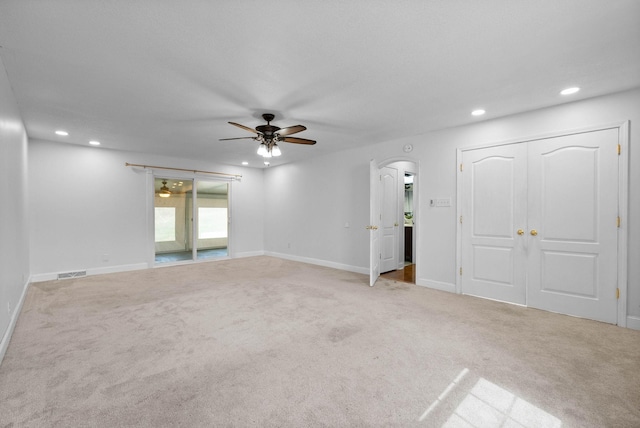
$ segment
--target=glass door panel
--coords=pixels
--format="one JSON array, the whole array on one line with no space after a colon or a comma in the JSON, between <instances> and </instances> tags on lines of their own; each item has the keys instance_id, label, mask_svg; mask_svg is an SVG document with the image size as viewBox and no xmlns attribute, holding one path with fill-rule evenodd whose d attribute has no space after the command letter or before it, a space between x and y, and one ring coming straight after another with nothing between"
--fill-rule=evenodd
<instances>
[{"instance_id":1,"label":"glass door panel","mask_svg":"<svg viewBox=\"0 0 640 428\"><path fill-rule=\"evenodd\" d=\"M197 245L197 259L202 259L216 257L224 257L228 256L228 227L229 221L228 202L229 184L225 182L209 181L202 181L198 180L196 190L197 200L195 205L197 209L195 230Z\"/></svg>"},{"instance_id":2,"label":"glass door panel","mask_svg":"<svg viewBox=\"0 0 640 428\"><path fill-rule=\"evenodd\" d=\"M191 214L193 180L156 177L154 181L154 216L155 232L154 236L155 246L155 263L174 262L193 259L192 249L190 245L190 237L192 233Z\"/></svg>"}]
</instances>

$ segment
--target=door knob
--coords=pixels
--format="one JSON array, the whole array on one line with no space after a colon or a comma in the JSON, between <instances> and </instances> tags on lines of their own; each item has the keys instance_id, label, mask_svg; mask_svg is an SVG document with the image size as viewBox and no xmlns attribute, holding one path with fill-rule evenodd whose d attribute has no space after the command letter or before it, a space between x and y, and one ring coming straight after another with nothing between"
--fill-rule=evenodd
<instances>
[{"instance_id":1,"label":"door knob","mask_svg":"<svg viewBox=\"0 0 640 428\"><path fill-rule=\"evenodd\" d=\"M536 236L538 234L537 230L533 229L530 232L530 233L532 236Z\"/></svg>"},{"instance_id":2,"label":"door knob","mask_svg":"<svg viewBox=\"0 0 640 428\"><path fill-rule=\"evenodd\" d=\"M524 230L522 229L518 229L517 232L518 235L522 235L524 234Z\"/></svg>"},{"instance_id":3,"label":"door knob","mask_svg":"<svg viewBox=\"0 0 640 428\"><path fill-rule=\"evenodd\" d=\"M398 225L397 221L395 224L394 222L394 226L397 227Z\"/></svg>"}]
</instances>

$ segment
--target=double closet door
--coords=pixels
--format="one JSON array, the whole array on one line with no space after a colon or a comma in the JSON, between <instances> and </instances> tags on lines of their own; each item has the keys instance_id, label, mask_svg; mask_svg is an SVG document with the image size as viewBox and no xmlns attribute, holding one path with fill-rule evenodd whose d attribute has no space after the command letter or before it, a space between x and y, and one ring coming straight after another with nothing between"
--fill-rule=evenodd
<instances>
[{"instance_id":1,"label":"double closet door","mask_svg":"<svg viewBox=\"0 0 640 428\"><path fill-rule=\"evenodd\" d=\"M514 144L464 151L463 156L461 221L462 293L520 304L551 311L613 323L617 321L618 159L618 128L555 137Z\"/></svg>"}]
</instances>

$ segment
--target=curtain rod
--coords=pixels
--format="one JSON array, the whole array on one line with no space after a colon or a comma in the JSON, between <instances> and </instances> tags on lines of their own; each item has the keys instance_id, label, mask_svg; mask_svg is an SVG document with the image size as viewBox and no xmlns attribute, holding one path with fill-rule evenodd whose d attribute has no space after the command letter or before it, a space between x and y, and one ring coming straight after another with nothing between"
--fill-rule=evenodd
<instances>
[{"instance_id":1,"label":"curtain rod","mask_svg":"<svg viewBox=\"0 0 640 428\"><path fill-rule=\"evenodd\" d=\"M217 175L227 176L235 178L242 178L242 175L216 172L188 169L168 167L157 166L149 165L137 164L133 164L126 162L125 166L149 168L172 170L183 171L197 173L201 173Z\"/></svg>"}]
</instances>

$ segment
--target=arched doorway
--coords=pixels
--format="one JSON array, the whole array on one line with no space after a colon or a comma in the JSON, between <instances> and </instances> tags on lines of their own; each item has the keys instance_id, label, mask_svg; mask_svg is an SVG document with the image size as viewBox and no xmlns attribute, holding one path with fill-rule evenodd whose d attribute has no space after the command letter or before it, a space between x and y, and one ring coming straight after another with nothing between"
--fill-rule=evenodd
<instances>
[{"instance_id":1,"label":"arched doorway","mask_svg":"<svg viewBox=\"0 0 640 428\"><path fill-rule=\"evenodd\" d=\"M417 222L419 206L418 199L418 181L419 167L418 162L410 158L393 158L376 163L377 167L373 168L374 162L372 160L371 177L371 204L372 244L370 248L371 256L371 280L369 284L373 285L380 274L387 278L406 282L415 283L418 270L417 256L419 252L418 231L419 226ZM378 265L374 269L374 264L379 261Z\"/></svg>"}]
</instances>

